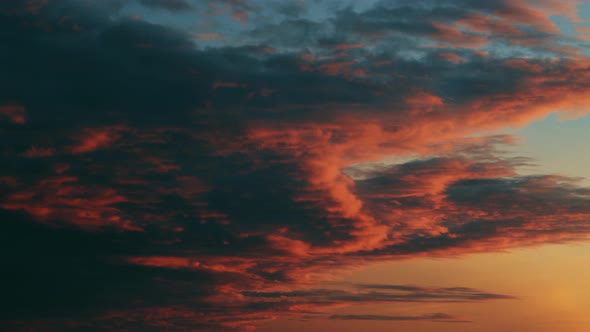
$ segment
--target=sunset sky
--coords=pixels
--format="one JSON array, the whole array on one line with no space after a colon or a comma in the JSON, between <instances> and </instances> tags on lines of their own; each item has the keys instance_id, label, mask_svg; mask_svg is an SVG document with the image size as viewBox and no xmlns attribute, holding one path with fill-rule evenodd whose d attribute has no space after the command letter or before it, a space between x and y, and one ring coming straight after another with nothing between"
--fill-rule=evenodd
<instances>
[{"instance_id":1,"label":"sunset sky","mask_svg":"<svg viewBox=\"0 0 590 332\"><path fill-rule=\"evenodd\" d=\"M590 0L0 0L0 330L19 332L370 332L410 331L417 332L590 332L590 45Z\"/></svg>"}]
</instances>

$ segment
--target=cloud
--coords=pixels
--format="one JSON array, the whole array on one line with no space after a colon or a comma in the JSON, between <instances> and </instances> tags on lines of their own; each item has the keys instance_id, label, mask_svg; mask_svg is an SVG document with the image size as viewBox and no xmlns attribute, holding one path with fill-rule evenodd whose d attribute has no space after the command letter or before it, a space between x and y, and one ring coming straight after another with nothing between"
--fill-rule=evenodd
<instances>
[{"instance_id":1,"label":"cloud","mask_svg":"<svg viewBox=\"0 0 590 332\"><path fill-rule=\"evenodd\" d=\"M192 9L190 2L185 0L139 0L142 5L150 7L166 9L170 11L184 11Z\"/></svg>"},{"instance_id":2,"label":"cloud","mask_svg":"<svg viewBox=\"0 0 590 332\"><path fill-rule=\"evenodd\" d=\"M14 124L26 124L26 113L25 108L21 105L12 105L8 105L0 106L0 116L1 116Z\"/></svg>"},{"instance_id":3,"label":"cloud","mask_svg":"<svg viewBox=\"0 0 590 332\"><path fill-rule=\"evenodd\" d=\"M402 285L357 285L358 291L349 291L338 289L314 289L298 291L284 292L243 292L243 296L255 298L268 298L287 299L290 301L296 300L300 298L304 301L308 301L325 304L334 302L353 303L357 302L366 303L393 302L433 302L440 303L471 302L504 299L515 299L512 296L482 292L478 290L464 287L442 288L432 288Z\"/></svg>"},{"instance_id":4,"label":"cloud","mask_svg":"<svg viewBox=\"0 0 590 332\"><path fill-rule=\"evenodd\" d=\"M454 316L448 314L442 313L435 313L433 314L427 314L418 316L386 315L360 315L356 314L344 315L331 315L329 319L344 320L362 320L385 321L429 321L440 322L463 323L467 323L471 321L461 320Z\"/></svg>"},{"instance_id":5,"label":"cloud","mask_svg":"<svg viewBox=\"0 0 590 332\"><path fill-rule=\"evenodd\" d=\"M95 151L103 148L107 148L117 140L120 136L119 132L124 131L125 128L110 127L112 128L90 129L85 129L83 134L78 137L77 140L80 141L71 148L71 153L76 154L81 154Z\"/></svg>"},{"instance_id":6,"label":"cloud","mask_svg":"<svg viewBox=\"0 0 590 332\"><path fill-rule=\"evenodd\" d=\"M132 19L125 2L49 0L31 7L29 2L9 1L0 5L0 35L8 51L0 53L0 110L2 125L0 179L7 189L0 194L4 260L10 275L2 286L2 324L15 331L123 331L246 330L276 316L315 314L325 318L327 309L366 303L444 303L504 300L510 296L463 287L445 288L399 285L367 285L329 289L315 284L349 269L374 263L429 256L451 256L524 246L587 240L590 192L575 179L552 175L522 176L518 168L533 161L501 151L516 140L513 136L480 136L509 126L520 127L554 112L578 115L588 101L590 60L581 53L563 51L562 43L572 42L547 21L551 11L574 19L574 9L556 10L553 2L520 3L447 0L423 6L424 2L384 1L364 9L342 8L323 15L321 4L262 8L249 1L198 2L182 15L196 15L210 36L224 36L212 45L156 14L188 2L153 2L145 20ZM454 316L396 316L362 317L455 320ZM246 27L229 20L231 14L248 19Z\"/></svg>"}]
</instances>

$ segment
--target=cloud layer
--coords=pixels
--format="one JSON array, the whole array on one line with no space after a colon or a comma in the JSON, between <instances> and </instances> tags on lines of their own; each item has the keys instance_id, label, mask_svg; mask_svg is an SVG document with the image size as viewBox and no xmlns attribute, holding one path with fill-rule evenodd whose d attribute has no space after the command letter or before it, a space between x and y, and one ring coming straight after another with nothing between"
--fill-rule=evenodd
<instances>
[{"instance_id":1,"label":"cloud layer","mask_svg":"<svg viewBox=\"0 0 590 332\"><path fill-rule=\"evenodd\" d=\"M374 263L435 255L450 256L524 246L586 240L590 231L590 189L579 186L579 180L555 175L519 176L517 168L534 161L502 152L504 146L514 144L516 137L480 135L506 127L519 127L557 111L573 116L583 115L588 99L590 64L582 38L563 34L549 17L557 13L574 23L580 20L575 5L561 6L559 1L378 1L365 8L293 1L280 6L255 1L128 1L10 0L0 3L0 35L7 51L0 53L0 123L2 152L0 206L2 258L6 268L0 324L16 331L126 331L244 330L254 328L258 322L284 315L317 315L321 319L468 321L446 313L415 315L328 314L330 309L362 303L413 302L475 302L513 298L463 287L439 288L399 285L367 285L325 289L315 284L343 270ZM205 23L193 28L178 25L190 14Z\"/></svg>"}]
</instances>

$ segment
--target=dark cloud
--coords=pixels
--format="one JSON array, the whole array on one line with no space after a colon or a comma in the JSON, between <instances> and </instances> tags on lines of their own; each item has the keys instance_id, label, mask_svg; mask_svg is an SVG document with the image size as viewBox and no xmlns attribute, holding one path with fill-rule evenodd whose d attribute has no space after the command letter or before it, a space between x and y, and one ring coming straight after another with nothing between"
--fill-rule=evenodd
<instances>
[{"instance_id":1,"label":"dark cloud","mask_svg":"<svg viewBox=\"0 0 590 332\"><path fill-rule=\"evenodd\" d=\"M440 322L463 323L468 323L471 321L461 320L458 318L448 314L442 313L436 313L432 314L428 314L417 316L406 316L398 315L400 316L390 315L368 315L370 314L362 315L357 314L343 315L331 315L329 319L346 320L361 320L384 321L431 321Z\"/></svg>"},{"instance_id":2,"label":"dark cloud","mask_svg":"<svg viewBox=\"0 0 590 332\"><path fill-rule=\"evenodd\" d=\"M291 300L300 298L304 301L311 301L319 303L339 303L337 302L352 303L358 302L367 303L390 302L444 302L442 303L481 301L503 299L514 299L514 297L506 295L487 293L474 289L464 287L442 288L431 288L401 285L358 285L356 289L364 291L350 291L338 289L313 289L300 291L284 292L244 292L243 295L256 298L272 298L289 299Z\"/></svg>"},{"instance_id":3,"label":"dark cloud","mask_svg":"<svg viewBox=\"0 0 590 332\"><path fill-rule=\"evenodd\" d=\"M166 9L172 11L184 11L189 10L193 8L190 2L186 0L140 0L140 3L145 6Z\"/></svg>"}]
</instances>

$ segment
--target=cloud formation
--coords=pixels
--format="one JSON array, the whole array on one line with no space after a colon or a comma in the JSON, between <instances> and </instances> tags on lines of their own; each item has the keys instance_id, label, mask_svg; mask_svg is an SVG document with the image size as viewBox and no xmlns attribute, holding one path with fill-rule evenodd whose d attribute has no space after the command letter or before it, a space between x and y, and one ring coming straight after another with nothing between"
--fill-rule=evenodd
<instances>
[{"instance_id":1,"label":"cloud formation","mask_svg":"<svg viewBox=\"0 0 590 332\"><path fill-rule=\"evenodd\" d=\"M577 179L553 175L519 176L517 168L533 161L501 151L517 139L507 135L481 136L483 132L524 125L554 112L573 116L583 114L588 100L590 61L577 37L564 35L549 17L557 13L575 22L580 18L575 6L561 6L555 1L530 2L441 0L437 1L379 1L365 9L342 5L334 10L320 0L314 4L264 5L258 1L232 0L211 3L187 1L26 1L8 0L0 4L0 36L8 51L0 53L0 129L3 133L0 204L2 256L8 273L2 291L0 325L14 331L241 331L278 316L316 314L325 319L425 320L445 322L469 320L444 313L409 316L327 314L330 309L362 303L419 302L474 302L509 299L513 297L464 287L448 288L390 285L360 285L328 290L315 284L343 270L374 263L429 256L449 256L544 244L587 240L590 229L590 189L582 187ZM177 26L184 14L206 22L191 30ZM164 20L178 14L179 20Z\"/></svg>"},{"instance_id":2,"label":"cloud formation","mask_svg":"<svg viewBox=\"0 0 590 332\"><path fill-rule=\"evenodd\" d=\"M428 314L417 316L375 315L334 315L330 316L330 319L345 320L363 320L386 321L430 321L441 322L464 323L468 323L469 321L460 320L453 316L448 314L440 313L435 313L433 314Z\"/></svg>"}]
</instances>

